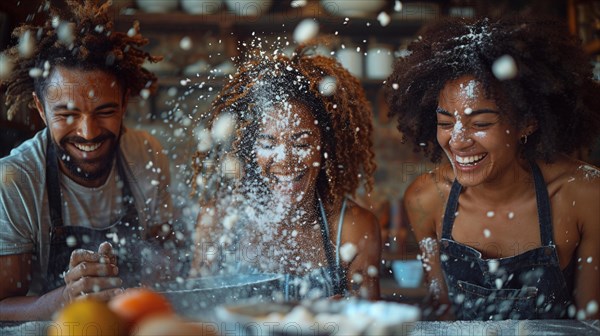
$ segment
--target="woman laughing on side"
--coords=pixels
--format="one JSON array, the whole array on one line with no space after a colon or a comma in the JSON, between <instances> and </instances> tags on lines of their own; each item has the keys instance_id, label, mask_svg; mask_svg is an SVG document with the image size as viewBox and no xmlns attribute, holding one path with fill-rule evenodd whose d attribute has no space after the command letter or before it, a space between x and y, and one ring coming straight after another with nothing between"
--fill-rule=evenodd
<instances>
[{"instance_id":1,"label":"woman laughing on side","mask_svg":"<svg viewBox=\"0 0 600 336\"><path fill-rule=\"evenodd\" d=\"M438 23L410 46L411 55L398 61L387 85L392 115L397 116L399 131L437 163L444 152L449 162L416 179L406 191L405 204L411 224L420 245L432 300L432 316L480 320L558 318L599 319L598 304L600 300L600 210L600 172L596 167L574 159L569 154L591 143L600 128L599 85L593 81L588 61L576 42L562 25L550 20L524 20L517 18L495 20L485 19L471 21L456 19Z\"/></svg>"}]
</instances>

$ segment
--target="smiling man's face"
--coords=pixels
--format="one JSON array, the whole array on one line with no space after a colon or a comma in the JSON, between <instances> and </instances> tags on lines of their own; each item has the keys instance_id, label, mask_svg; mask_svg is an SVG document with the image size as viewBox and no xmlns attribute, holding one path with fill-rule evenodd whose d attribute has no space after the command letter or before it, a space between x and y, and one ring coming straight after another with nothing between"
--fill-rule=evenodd
<instances>
[{"instance_id":1,"label":"smiling man's face","mask_svg":"<svg viewBox=\"0 0 600 336\"><path fill-rule=\"evenodd\" d=\"M86 70L66 68L58 66L52 73L44 92L42 99L35 98L37 108L49 129L53 143L57 151L61 171L77 183L89 187L97 187L104 183L110 171L116 152L121 131L126 104L122 89L117 80L112 74L99 70Z\"/></svg>"}]
</instances>

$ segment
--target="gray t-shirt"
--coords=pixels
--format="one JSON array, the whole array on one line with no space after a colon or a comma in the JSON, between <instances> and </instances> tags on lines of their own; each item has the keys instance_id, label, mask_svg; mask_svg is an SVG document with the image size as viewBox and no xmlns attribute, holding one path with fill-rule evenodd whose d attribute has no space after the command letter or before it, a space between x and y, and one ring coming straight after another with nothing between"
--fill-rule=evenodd
<instances>
[{"instance_id":1,"label":"gray t-shirt","mask_svg":"<svg viewBox=\"0 0 600 336\"><path fill-rule=\"evenodd\" d=\"M42 130L31 139L11 151L10 155L0 160L0 255L10 255L26 253L32 253L32 278L29 294L39 294L47 272L49 252L49 235L50 217L46 184L46 151L47 141L46 130ZM168 187L170 183L169 164L157 140L144 131L125 129L120 140L120 148L124 158L125 170L138 213L140 226L147 228L165 223L172 219L172 203ZM64 226L80 226L101 229L111 227L122 215L121 189L117 185L117 169L115 163L105 184L96 188L88 188L80 185L61 173L59 175L63 205L62 212Z\"/></svg>"}]
</instances>

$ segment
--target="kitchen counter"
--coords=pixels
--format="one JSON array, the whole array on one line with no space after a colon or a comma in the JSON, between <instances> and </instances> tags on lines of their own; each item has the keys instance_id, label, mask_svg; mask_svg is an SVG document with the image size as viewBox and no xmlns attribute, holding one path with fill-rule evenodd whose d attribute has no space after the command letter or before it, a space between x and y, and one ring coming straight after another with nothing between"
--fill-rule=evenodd
<instances>
[{"instance_id":1,"label":"kitchen counter","mask_svg":"<svg viewBox=\"0 0 600 336\"><path fill-rule=\"evenodd\" d=\"M493 322L465 321L422 321L404 324L400 330L396 330L393 335L402 334L417 336L451 336L455 335L468 336L490 335L515 336L562 335L595 336L600 335L600 320L583 321L571 320L527 320L523 321L511 320ZM0 336L16 335L20 336L33 335L46 335L48 328L52 327L52 322L46 321L31 321L29 322L0 322ZM229 335L246 335L245 331L237 324L230 324L213 324L221 333Z\"/></svg>"},{"instance_id":2,"label":"kitchen counter","mask_svg":"<svg viewBox=\"0 0 600 336\"><path fill-rule=\"evenodd\" d=\"M590 321L564 320L507 320L505 321L488 321L484 322L480 321L456 321L450 322L424 321L416 322L414 328L409 334L414 336L461 335L469 336L482 335L488 336L497 335L507 336L562 335L600 335L600 321L596 320Z\"/></svg>"}]
</instances>

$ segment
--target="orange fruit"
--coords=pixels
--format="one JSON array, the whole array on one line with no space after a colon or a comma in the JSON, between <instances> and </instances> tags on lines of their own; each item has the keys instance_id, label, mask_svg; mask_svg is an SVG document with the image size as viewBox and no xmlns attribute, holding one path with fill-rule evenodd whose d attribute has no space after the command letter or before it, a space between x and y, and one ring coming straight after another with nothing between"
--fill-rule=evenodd
<instances>
[{"instance_id":1,"label":"orange fruit","mask_svg":"<svg viewBox=\"0 0 600 336\"><path fill-rule=\"evenodd\" d=\"M124 324L118 315L108 308L107 303L92 299L84 299L82 300L74 301L58 312L53 321L47 328L47 332L48 336L63 335L123 335L125 332Z\"/></svg>"},{"instance_id":2,"label":"orange fruit","mask_svg":"<svg viewBox=\"0 0 600 336\"><path fill-rule=\"evenodd\" d=\"M123 293L112 298L109 302L109 308L125 321L129 330L142 319L152 315L161 314L173 314L173 310L169 301L162 295L149 289L141 288L126 289Z\"/></svg>"},{"instance_id":3,"label":"orange fruit","mask_svg":"<svg viewBox=\"0 0 600 336\"><path fill-rule=\"evenodd\" d=\"M137 324L131 334L134 336L169 336L173 335L184 336L192 335L197 336L218 336L217 327L213 324L205 324L198 322L186 321L175 315L164 315L162 316L156 316L144 319Z\"/></svg>"}]
</instances>

